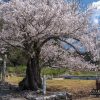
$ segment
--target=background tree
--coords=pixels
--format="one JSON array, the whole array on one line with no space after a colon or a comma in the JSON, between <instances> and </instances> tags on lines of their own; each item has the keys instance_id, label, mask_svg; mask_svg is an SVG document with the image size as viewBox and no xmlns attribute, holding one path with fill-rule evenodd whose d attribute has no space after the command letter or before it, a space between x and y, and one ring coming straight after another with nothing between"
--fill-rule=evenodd
<instances>
[{"instance_id":1,"label":"background tree","mask_svg":"<svg viewBox=\"0 0 100 100\"><path fill-rule=\"evenodd\" d=\"M27 59L24 55L22 51L22 50L11 47L10 47L8 51L8 58L7 56L8 60L8 64L9 66L13 66L16 67L20 65L25 66L27 61L25 60Z\"/></svg>"},{"instance_id":2,"label":"background tree","mask_svg":"<svg viewBox=\"0 0 100 100\"><path fill-rule=\"evenodd\" d=\"M0 39L7 45L12 46L16 48L20 48L23 52L25 57L27 57L27 63L26 76L19 84L20 88L22 89L26 89L37 90L42 87L42 83L40 74L42 66L49 66L66 67L66 64L70 64L68 65L71 66L75 64L77 59L77 64L83 62L82 57L81 53L79 52L78 47L75 47L72 43L73 39L79 41L81 41L81 45L83 44L82 43L88 47L88 42L85 37L89 38L87 33L89 32L88 27L89 29L88 18L89 14L85 12L80 12L79 6L78 6L76 2L65 2L65 0L13 0L8 3L5 3L0 6L0 15L2 19L3 19L5 23L3 25L2 31L0 34ZM65 44L64 43L69 45L75 49L77 53L81 55L81 56L76 57L72 55L70 51L66 52L66 50L63 44ZM85 65L82 63L83 65L81 66L85 66L88 65L88 63ZM90 50L89 47L88 50Z\"/></svg>"}]
</instances>

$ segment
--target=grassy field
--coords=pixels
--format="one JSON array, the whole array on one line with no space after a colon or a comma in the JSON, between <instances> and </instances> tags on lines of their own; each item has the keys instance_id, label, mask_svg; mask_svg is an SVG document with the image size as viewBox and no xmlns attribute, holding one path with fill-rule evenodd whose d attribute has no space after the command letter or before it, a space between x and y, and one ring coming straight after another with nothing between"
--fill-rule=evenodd
<instances>
[{"instance_id":1,"label":"grassy field","mask_svg":"<svg viewBox=\"0 0 100 100\"><path fill-rule=\"evenodd\" d=\"M96 76L96 72L94 71L70 71L70 70L65 68L61 68L57 69L51 68L45 67L47 68L44 67L41 71L41 75L55 75L53 76L57 75L61 75L64 74L68 75L72 75L85 76ZM16 76L21 76L25 75L26 70L26 66L23 66L19 65L21 66L12 67L8 66L10 67L7 67L7 72L10 73L18 75ZM98 75L100 75L100 72L98 72Z\"/></svg>"},{"instance_id":2,"label":"grassy field","mask_svg":"<svg viewBox=\"0 0 100 100\"><path fill-rule=\"evenodd\" d=\"M7 77L6 80L7 82L14 85L18 85L18 84L23 78L23 77L11 76L12 77Z\"/></svg>"},{"instance_id":3,"label":"grassy field","mask_svg":"<svg viewBox=\"0 0 100 100\"><path fill-rule=\"evenodd\" d=\"M100 98L96 98L88 97L87 98L77 99L78 100L100 100Z\"/></svg>"},{"instance_id":4,"label":"grassy field","mask_svg":"<svg viewBox=\"0 0 100 100\"><path fill-rule=\"evenodd\" d=\"M95 81L93 80L73 80L67 79L69 80L65 79L67 80L47 80L47 90L50 91L54 91L52 92L57 91L66 91L72 93L72 94L74 98L79 97L77 98L88 96L90 92L94 87L95 89ZM8 82L12 84L16 84L17 85L19 81L20 81L24 78L23 77L19 77L14 76L10 77L9 77L5 80Z\"/></svg>"},{"instance_id":5,"label":"grassy field","mask_svg":"<svg viewBox=\"0 0 100 100\"><path fill-rule=\"evenodd\" d=\"M47 80L47 84L48 88L53 89L53 91L56 90L65 90L78 91L86 89L90 89L94 87L95 87L95 81L93 80L72 80L68 79L70 80Z\"/></svg>"},{"instance_id":6,"label":"grassy field","mask_svg":"<svg viewBox=\"0 0 100 100\"><path fill-rule=\"evenodd\" d=\"M95 89L95 81L93 80L48 80L47 83L47 87L49 91L67 91L71 93L72 93L72 94L74 98L79 97L79 98L82 97L88 96L90 92L94 87Z\"/></svg>"}]
</instances>

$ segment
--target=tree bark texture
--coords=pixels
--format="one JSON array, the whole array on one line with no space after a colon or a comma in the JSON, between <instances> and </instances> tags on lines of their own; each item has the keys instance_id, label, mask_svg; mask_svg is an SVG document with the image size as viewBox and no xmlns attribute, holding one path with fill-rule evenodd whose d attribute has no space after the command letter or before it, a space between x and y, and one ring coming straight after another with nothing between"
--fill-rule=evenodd
<instances>
[{"instance_id":1,"label":"tree bark texture","mask_svg":"<svg viewBox=\"0 0 100 100\"><path fill-rule=\"evenodd\" d=\"M40 76L41 72L41 69L39 65L39 56L37 53L34 58L34 56L28 60L27 65L26 73L26 77L19 83L19 88L22 90L32 90L37 91L38 89L42 89L42 85L41 74Z\"/></svg>"}]
</instances>

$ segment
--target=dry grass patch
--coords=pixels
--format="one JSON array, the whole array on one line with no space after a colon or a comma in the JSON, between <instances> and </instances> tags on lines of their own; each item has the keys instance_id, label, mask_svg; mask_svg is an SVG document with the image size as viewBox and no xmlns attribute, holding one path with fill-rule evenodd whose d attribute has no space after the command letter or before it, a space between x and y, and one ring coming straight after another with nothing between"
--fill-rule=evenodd
<instances>
[{"instance_id":1,"label":"dry grass patch","mask_svg":"<svg viewBox=\"0 0 100 100\"><path fill-rule=\"evenodd\" d=\"M72 93L74 97L79 97L88 96L91 90L91 89L95 88L95 81L93 80L48 80L47 82L47 86L48 90L53 91L67 91Z\"/></svg>"},{"instance_id":2,"label":"dry grass patch","mask_svg":"<svg viewBox=\"0 0 100 100\"><path fill-rule=\"evenodd\" d=\"M79 100L100 100L100 98L96 98L88 97L88 98L76 99Z\"/></svg>"},{"instance_id":3,"label":"dry grass patch","mask_svg":"<svg viewBox=\"0 0 100 100\"><path fill-rule=\"evenodd\" d=\"M6 77L6 81L11 84L15 85L19 85L17 84L24 78L22 77L12 76L7 78Z\"/></svg>"},{"instance_id":4,"label":"dry grass patch","mask_svg":"<svg viewBox=\"0 0 100 100\"><path fill-rule=\"evenodd\" d=\"M90 91L94 88L95 88L95 80L74 80L67 79L63 80L47 80L47 90L50 91L54 91L52 92L57 91L67 91L71 93L72 93L73 97L84 97L89 95ZM11 77L6 78L6 81L12 84L17 85L18 85L18 83L24 78L22 77L13 76Z\"/></svg>"}]
</instances>

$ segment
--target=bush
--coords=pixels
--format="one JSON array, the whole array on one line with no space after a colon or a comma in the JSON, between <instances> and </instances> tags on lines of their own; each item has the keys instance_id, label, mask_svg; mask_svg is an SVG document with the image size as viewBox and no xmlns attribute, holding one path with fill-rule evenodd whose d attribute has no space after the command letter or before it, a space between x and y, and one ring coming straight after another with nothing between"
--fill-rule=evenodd
<instances>
[{"instance_id":1,"label":"bush","mask_svg":"<svg viewBox=\"0 0 100 100\"><path fill-rule=\"evenodd\" d=\"M21 66L11 67L7 67L7 72L10 73L16 74L19 75L24 75L26 70L26 66L23 66L19 65Z\"/></svg>"},{"instance_id":2,"label":"bush","mask_svg":"<svg viewBox=\"0 0 100 100\"><path fill-rule=\"evenodd\" d=\"M42 75L54 75L55 76L63 74L67 71L66 70L65 68L57 68L59 69L55 68L50 68L46 67L48 68L43 68L41 72Z\"/></svg>"}]
</instances>

